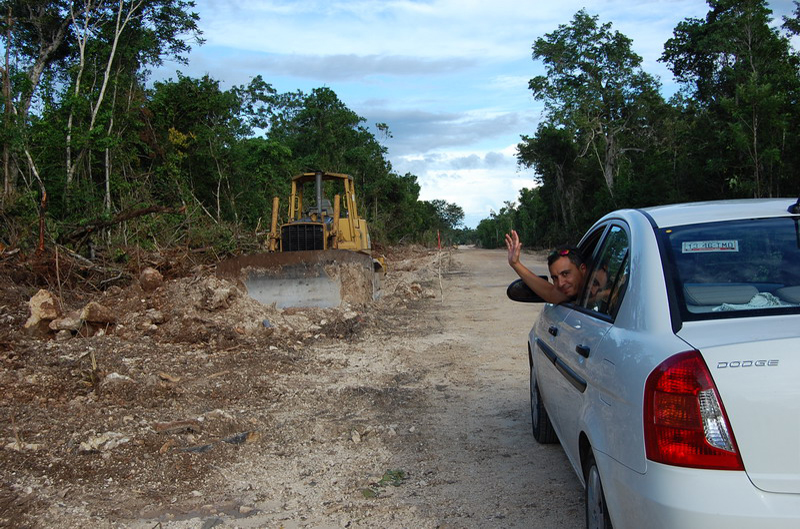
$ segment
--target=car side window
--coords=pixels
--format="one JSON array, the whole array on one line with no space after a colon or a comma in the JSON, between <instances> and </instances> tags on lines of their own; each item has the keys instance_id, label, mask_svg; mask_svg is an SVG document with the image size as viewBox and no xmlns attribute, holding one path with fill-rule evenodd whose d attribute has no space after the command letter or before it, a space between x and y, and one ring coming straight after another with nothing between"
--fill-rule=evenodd
<instances>
[{"instance_id":1,"label":"car side window","mask_svg":"<svg viewBox=\"0 0 800 529\"><path fill-rule=\"evenodd\" d=\"M579 248L582 256L587 264L591 262L598 245L607 228L607 224L595 230L584 238L579 245Z\"/></svg>"},{"instance_id":2,"label":"car side window","mask_svg":"<svg viewBox=\"0 0 800 529\"><path fill-rule=\"evenodd\" d=\"M629 241L627 233L621 226L613 225L609 230L597 253L597 257L589 272L581 298L580 306L597 313L614 317L624 294L629 272Z\"/></svg>"}]
</instances>

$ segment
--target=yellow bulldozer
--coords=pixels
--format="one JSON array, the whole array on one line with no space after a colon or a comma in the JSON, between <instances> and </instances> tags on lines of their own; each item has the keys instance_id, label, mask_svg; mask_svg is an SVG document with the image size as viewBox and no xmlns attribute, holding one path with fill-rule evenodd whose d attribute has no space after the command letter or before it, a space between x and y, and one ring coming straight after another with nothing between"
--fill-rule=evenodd
<instances>
[{"instance_id":1,"label":"yellow bulldozer","mask_svg":"<svg viewBox=\"0 0 800 529\"><path fill-rule=\"evenodd\" d=\"M318 171L298 174L292 178L287 222L278 225L280 202L278 196L273 199L271 226L267 242L268 252L237 257L220 262L217 267L218 276L232 280L243 286L251 297L267 305L274 304L278 307L335 307L343 303L362 304L377 298L380 293L380 278L386 269L382 258L373 256L367 223L358 213L353 177L347 174Z\"/></svg>"}]
</instances>

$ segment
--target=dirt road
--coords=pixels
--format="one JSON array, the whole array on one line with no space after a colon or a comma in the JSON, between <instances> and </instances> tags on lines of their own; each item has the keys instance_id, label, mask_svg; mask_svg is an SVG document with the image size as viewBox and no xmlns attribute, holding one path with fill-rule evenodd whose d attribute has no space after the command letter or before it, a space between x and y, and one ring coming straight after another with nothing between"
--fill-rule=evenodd
<instances>
[{"instance_id":1,"label":"dirt road","mask_svg":"<svg viewBox=\"0 0 800 529\"><path fill-rule=\"evenodd\" d=\"M339 401L340 411L352 417L346 432L333 443L322 434L316 439L328 446L311 446L303 454L299 472L283 467L278 460L264 466L265 476L271 473L287 478L269 514L267 505L252 502L262 513L235 522L240 527L282 526L287 527L573 528L583 526L582 490L559 445L537 446L530 433L526 334L539 309L535 306L515 304L505 297L505 288L515 276L505 262L505 252L463 248L454 255L456 266L434 288L437 298L415 307L412 320L396 321L397 327L385 335L373 337L347 353L351 367L326 383L341 385L349 396L359 393L370 396L362 409L350 399ZM254 479L245 486L263 487L263 480ZM328 417L336 426L333 431L342 431L338 419Z\"/></svg>"},{"instance_id":2,"label":"dirt road","mask_svg":"<svg viewBox=\"0 0 800 529\"><path fill-rule=\"evenodd\" d=\"M449 252L399 248L392 256L383 299L367 307L281 311L255 302L234 287L199 268L194 276L171 279L150 292L135 283L90 297L73 295L77 308L91 299L107 307L119 318L96 333L35 337L22 333L30 291L8 277L0 282L5 302L0 311L0 527L195 528L228 527L255 528L401 527L428 528L571 528L583 525L582 490L559 445L538 446L530 434L526 336L539 308L507 301L504 289L514 277L502 251L467 249Z\"/></svg>"},{"instance_id":3,"label":"dirt road","mask_svg":"<svg viewBox=\"0 0 800 529\"><path fill-rule=\"evenodd\" d=\"M443 526L464 527L534 527L538 528L579 527L583 524L582 490L559 445L539 446L531 437L528 392L528 363L525 343L527 333L540 307L512 302L505 297L505 288L516 277L505 262L505 252L468 249L459 252L458 257L463 266L461 273L451 275L443 282L444 300L438 314L442 332L422 339L432 340L430 353L418 355L414 362L427 368L428 374L422 385L427 385L430 402L423 424L428 433L426 444L438 472L448 475L447 482L426 493L424 512Z\"/></svg>"}]
</instances>

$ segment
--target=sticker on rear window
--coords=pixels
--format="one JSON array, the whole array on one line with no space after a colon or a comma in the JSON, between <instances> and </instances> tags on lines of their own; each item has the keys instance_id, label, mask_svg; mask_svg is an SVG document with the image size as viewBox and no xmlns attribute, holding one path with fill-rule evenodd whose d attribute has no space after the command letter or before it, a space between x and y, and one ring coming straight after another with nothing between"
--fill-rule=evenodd
<instances>
[{"instance_id":1,"label":"sticker on rear window","mask_svg":"<svg viewBox=\"0 0 800 529\"><path fill-rule=\"evenodd\" d=\"M682 253L696 253L719 252L738 252L739 250L738 240L715 240L713 241L687 241L682 243Z\"/></svg>"}]
</instances>

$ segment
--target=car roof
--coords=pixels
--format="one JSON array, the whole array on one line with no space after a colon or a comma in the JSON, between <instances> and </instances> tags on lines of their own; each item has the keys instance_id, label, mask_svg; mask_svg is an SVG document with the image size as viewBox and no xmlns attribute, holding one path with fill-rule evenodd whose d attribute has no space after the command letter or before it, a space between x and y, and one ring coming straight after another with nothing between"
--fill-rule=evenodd
<instances>
[{"instance_id":1,"label":"car roof","mask_svg":"<svg viewBox=\"0 0 800 529\"><path fill-rule=\"evenodd\" d=\"M659 227L670 227L721 221L789 216L789 208L799 201L795 198L774 198L772 199L747 199L701 202L675 204L645 208L641 209L649 214Z\"/></svg>"}]
</instances>

